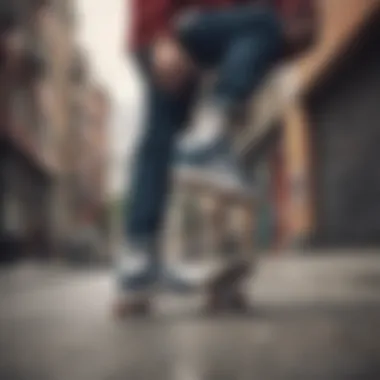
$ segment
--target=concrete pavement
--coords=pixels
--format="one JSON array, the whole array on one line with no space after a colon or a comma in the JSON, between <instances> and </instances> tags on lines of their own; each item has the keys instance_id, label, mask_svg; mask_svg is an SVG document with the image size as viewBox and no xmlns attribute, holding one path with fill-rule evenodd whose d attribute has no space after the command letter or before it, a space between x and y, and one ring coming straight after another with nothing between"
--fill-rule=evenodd
<instances>
[{"instance_id":1,"label":"concrete pavement","mask_svg":"<svg viewBox=\"0 0 380 380\"><path fill-rule=\"evenodd\" d=\"M112 298L112 287L108 271L75 271L57 267L28 264L0 271L0 380L151 380L278 380L301 380L380 379L380 255L357 253L351 256L343 255L312 257L285 256L261 260L257 278L247 286L257 310L253 317L238 317L202 318L194 316L200 299L196 297L179 300L168 296L162 297L157 301L158 317L148 320L116 322L110 317L109 308Z\"/></svg>"}]
</instances>

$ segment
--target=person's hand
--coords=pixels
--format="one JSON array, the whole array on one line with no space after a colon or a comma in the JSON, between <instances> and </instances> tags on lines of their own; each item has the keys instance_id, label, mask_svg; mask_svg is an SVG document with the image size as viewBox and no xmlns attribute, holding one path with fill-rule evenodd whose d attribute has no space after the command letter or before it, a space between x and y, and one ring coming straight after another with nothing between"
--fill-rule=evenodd
<instances>
[{"instance_id":1,"label":"person's hand","mask_svg":"<svg viewBox=\"0 0 380 380\"><path fill-rule=\"evenodd\" d=\"M157 83L168 91L175 91L179 90L195 75L196 67L191 58L175 39L169 38L162 38L164 39L157 40L153 47L152 58L152 69L154 77Z\"/></svg>"}]
</instances>

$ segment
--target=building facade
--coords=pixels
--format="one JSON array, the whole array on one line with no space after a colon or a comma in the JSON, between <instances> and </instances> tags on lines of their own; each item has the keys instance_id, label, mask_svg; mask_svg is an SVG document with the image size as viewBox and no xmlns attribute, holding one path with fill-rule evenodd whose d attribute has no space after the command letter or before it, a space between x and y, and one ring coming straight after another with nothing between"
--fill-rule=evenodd
<instances>
[{"instance_id":1,"label":"building facade","mask_svg":"<svg viewBox=\"0 0 380 380\"><path fill-rule=\"evenodd\" d=\"M86 246L87 258L91 260L104 254L106 219L106 189L108 158L108 149L107 132L109 113L109 100L103 88L86 75L81 75L81 80L77 82L77 86L74 91L75 95L72 105L75 111L67 154L69 163L68 172L70 180L70 195L73 219L71 226L71 235L76 242L81 242L82 246ZM81 59L82 71L85 66L85 60Z\"/></svg>"},{"instance_id":2,"label":"building facade","mask_svg":"<svg viewBox=\"0 0 380 380\"><path fill-rule=\"evenodd\" d=\"M49 224L49 200L54 168L51 165L46 147L51 143L48 137L48 126L40 113L41 85L47 66L46 58L38 48L39 38L37 16L41 5L36 2L7 1L1 4L1 64L0 68L1 88L0 106L1 110L0 143L1 206L0 210L1 216L0 248L2 259L7 259L25 254L25 246L30 247L29 253L37 248L35 244L38 239L40 244L47 243L46 229Z\"/></svg>"},{"instance_id":3,"label":"building facade","mask_svg":"<svg viewBox=\"0 0 380 380\"><path fill-rule=\"evenodd\" d=\"M76 28L75 9L73 1L53 0L46 0L41 7L38 16L41 49L43 49L48 61L48 67L44 83L44 110L46 119L54 136L51 151L56 163L56 175L52 192L52 207L51 211L53 232L56 245L56 253L59 254L60 242L64 242L70 233L71 227L74 222L74 211L72 199L72 191L70 174L71 162L72 133L76 126L77 120L76 110L73 103L77 100L73 99L78 80L76 71L78 70L77 63ZM85 75L81 71L79 75Z\"/></svg>"},{"instance_id":4,"label":"building facade","mask_svg":"<svg viewBox=\"0 0 380 380\"><path fill-rule=\"evenodd\" d=\"M2 245L0 250L6 257L13 258L28 254L42 254L51 256L62 252L60 248L72 231L78 216L78 194L80 190L76 182L76 175L82 147L81 142L87 111L87 81L89 68L81 50L75 43L76 33L75 4L70 0L11 0L2 2L0 9L1 36L0 57L1 92L0 99L1 123L0 127L1 163L1 224L0 241Z\"/></svg>"}]
</instances>

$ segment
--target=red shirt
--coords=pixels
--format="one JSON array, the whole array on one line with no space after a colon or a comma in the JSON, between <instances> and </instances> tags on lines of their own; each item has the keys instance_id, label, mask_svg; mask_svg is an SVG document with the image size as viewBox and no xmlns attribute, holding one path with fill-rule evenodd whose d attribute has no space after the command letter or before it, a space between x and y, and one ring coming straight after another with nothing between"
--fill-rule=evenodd
<instances>
[{"instance_id":1,"label":"red shirt","mask_svg":"<svg viewBox=\"0 0 380 380\"><path fill-rule=\"evenodd\" d=\"M150 44L158 36L170 33L172 18L183 11L191 7L210 8L219 8L232 5L253 2L252 0L132 0L132 18L133 22L132 33L132 46L137 49ZM274 3L280 14L285 15L293 12L303 3L308 2L304 0L270 0L268 1Z\"/></svg>"}]
</instances>

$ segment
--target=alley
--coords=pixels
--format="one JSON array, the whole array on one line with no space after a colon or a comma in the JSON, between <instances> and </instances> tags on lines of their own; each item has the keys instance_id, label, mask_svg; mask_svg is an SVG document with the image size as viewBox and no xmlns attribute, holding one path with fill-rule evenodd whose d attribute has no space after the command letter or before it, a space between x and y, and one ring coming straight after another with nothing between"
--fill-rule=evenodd
<instances>
[{"instance_id":1,"label":"alley","mask_svg":"<svg viewBox=\"0 0 380 380\"><path fill-rule=\"evenodd\" d=\"M312 257L287 256L262 260L257 277L249 288L255 308L255 314L249 317L223 316L217 319L200 317L197 313L198 299L176 300L168 296L157 300L157 315L150 320L134 320L119 322L112 320L109 310L112 299L112 289L109 273L104 270L82 271L65 269L59 266L43 266L29 263L2 270L0 277L0 379L5 380L130 380L210 380L343 379L380 379L380 259L373 254L348 257L343 255Z\"/></svg>"}]
</instances>

